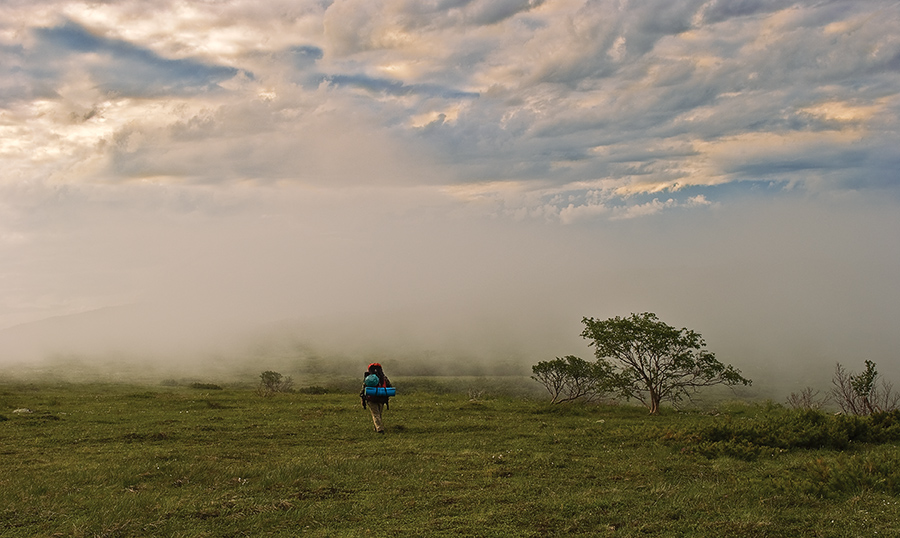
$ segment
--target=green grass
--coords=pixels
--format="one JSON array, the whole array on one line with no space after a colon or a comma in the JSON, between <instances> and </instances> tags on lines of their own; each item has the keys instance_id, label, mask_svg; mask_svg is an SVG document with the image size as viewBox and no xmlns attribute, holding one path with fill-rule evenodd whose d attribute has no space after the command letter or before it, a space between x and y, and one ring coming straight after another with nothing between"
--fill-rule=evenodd
<instances>
[{"instance_id":1,"label":"green grass","mask_svg":"<svg viewBox=\"0 0 900 538\"><path fill-rule=\"evenodd\" d=\"M376 435L355 393L283 394L263 399L251 389L101 385L1 384L0 389L0 536L192 536L565 536L816 537L900 536L900 454L891 421L874 436L849 439L846 445L815 444L806 434L820 419L828 431L849 432L827 415L808 420L777 406L735 404L714 414L668 412L650 418L641 407L551 406L544 401L499 397L474 401L463 395L401 392L385 415L387 435Z\"/></svg>"}]
</instances>

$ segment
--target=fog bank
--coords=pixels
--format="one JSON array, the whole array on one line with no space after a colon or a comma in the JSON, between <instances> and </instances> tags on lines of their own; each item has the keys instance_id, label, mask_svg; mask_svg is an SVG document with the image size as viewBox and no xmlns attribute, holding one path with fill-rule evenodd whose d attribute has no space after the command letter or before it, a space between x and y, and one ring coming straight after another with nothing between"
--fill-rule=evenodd
<instances>
[{"instance_id":1,"label":"fog bank","mask_svg":"<svg viewBox=\"0 0 900 538\"><path fill-rule=\"evenodd\" d=\"M79 289L99 307L11 326L0 332L0 357L7 373L22 364L37 368L78 360L84 369L96 362L103 372L142 370L162 378L255 376L265 368L298 374L310 359L356 370L374 358L405 374L442 373L529 375L532 363L570 354L591 358L591 350L580 337L582 316L602 318L651 310L670 325L698 330L721 361L734 365L755 381L754 392L765 397L828 383L835 361L857 371L865 359L874 360L885 377L899 378L895 359L900 340L894 329L900 317L900 253L894 237L900 220L891 203L856 199L814 200L799 196L786 200L753 199L703 212L663 215L638 222L567 224L496 219L478 206L461 211L437 194L403 191L373 191L364 197L337 200L303 191L260 196L239 211L215 211L200 197L193 213L169 213L165 197L147 208L149 198L83 214L76 233L56 229L61 247L30 253L21 260L49 257L60 270L51 281L45 273L28 277L24 268L11 292L45 286L48 295ZM7 310L8 320L29 315L29 309Z\"/></svg>"}]
</instances>

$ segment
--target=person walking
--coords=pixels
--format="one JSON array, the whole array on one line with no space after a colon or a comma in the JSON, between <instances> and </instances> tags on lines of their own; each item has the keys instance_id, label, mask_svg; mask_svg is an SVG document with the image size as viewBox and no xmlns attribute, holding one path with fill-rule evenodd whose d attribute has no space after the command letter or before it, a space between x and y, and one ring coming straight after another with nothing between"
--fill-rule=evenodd
<instances>
[{"instance_id":1,"label":"person walking","mask_svg":"<svg viewBox=\"0 0 900 538\"><path fill-rule=\"evenodd\" d=\"M384 434L384 429L382 415L383 410L389 406L389 397L386 395L376 395L366 394L366 387L392 387L391 382L384 373L381 364L377 363L370 363L364 375L364 385L360 394L363 408L368 407L371 413L375 431L380 434Z\"/></svg>"}]
</instances>

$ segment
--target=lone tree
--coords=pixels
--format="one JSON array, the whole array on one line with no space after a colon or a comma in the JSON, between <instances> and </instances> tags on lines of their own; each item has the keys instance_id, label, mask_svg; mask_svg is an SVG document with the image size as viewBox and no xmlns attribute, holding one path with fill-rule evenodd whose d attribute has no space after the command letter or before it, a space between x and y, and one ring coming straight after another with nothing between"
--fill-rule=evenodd
<instances>
[{"instance_id":1,"label":"lone tree","mask_svg":"<svg viewBox=\"0 0 900 538\"><path fill-rule=\"evenodd\" d=\"M612 386L624 397L637 399L649 408L650 414L658 415L661 401L667 399L676 402L691 395L701 387L723 384L728 385L750 385L751 381L741 376L739 371L716 360L714 354L705 350L705 342L699 334L685 328L677 329L661 321L652 313L640 313L626 318L616 317L601 321L590 318L582 318L585 328L581 336L591 341L598 363L606 363L612 372L611 379Z\"/></svg>"}]
</instances>

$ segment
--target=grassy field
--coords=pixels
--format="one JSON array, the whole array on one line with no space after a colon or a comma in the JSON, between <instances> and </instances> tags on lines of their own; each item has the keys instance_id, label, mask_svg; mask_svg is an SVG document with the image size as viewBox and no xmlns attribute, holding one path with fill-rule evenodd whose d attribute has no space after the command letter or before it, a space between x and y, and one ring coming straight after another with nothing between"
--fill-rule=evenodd
<instances>
[{"instance_id":1,"label":"grassy field","mask_svg":"<svg viewBox=\"0 0 900 538\"><path fill-rule=\"evenodd\" d=\"M252 388L218 390L180 386L9 383L0 385L0 535L5 537L88 536L530 536L853 537L900 536L900 418L897 414L871 421L784 410L781 406L729 404L713 410L647 416L644 409L625 406L550 406L544 401L499 396L402 392L386 412L387 435L376 435L355 393L257 395Z\"/></svg>"}]
</instances>

